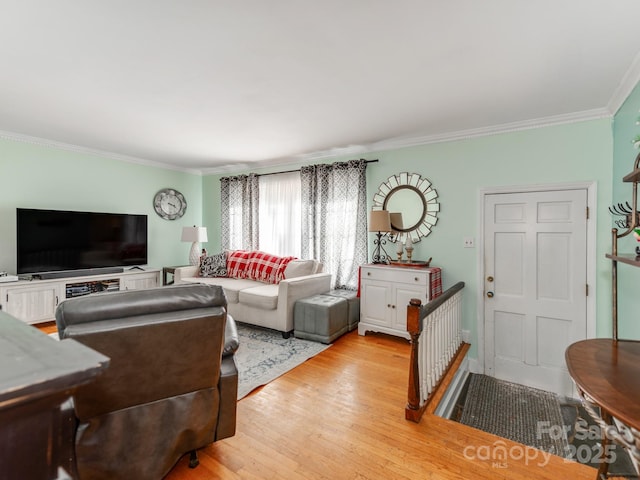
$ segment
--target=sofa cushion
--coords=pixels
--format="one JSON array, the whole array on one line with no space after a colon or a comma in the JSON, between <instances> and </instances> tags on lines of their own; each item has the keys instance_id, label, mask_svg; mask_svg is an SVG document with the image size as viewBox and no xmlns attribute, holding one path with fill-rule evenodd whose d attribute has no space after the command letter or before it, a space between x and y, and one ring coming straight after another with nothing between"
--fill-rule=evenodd
<instances>
[{"instance_id":1,"label":"sofa cushion","mask_svg":"<svg viewBox=\"0 0 640 480\"><path fill-rule=\"evenodd\" d=\"M199 272L199 276L204 278L213 277L227 277L227 256L226 252L222 252L214 255L203 255L200 260Z\"/></svg>"},{"instance_id":2,"label":"sofa cushion","mask_svg":"<svg viewBox=\"0 0 640 480\"><path fill-rule=\"evenodd\" d=\"M242 304L266 310L273 310L277 308L278 298L278 292L279 286L276 284L270 284L244 289L239 292L239 300Z\"/></svg>"},{"instance_id":3,"label":"sofa cushion","mask_svg":"<svg viewBox=\"0 0 640 480\"><path fill-rule=\"evenodd\" d=\"M288 263L296 257L284 257L273 255L260 251L254 251L250 253L248 266L246 272L247 278L271 284L276 284L284 278L284 271Z\"/></svg>"},{"instance_id":4,"label":"sofa cushion","mask_svg":"<svg viewBox=\"0 0 640 480\"><path fill-rule=\"evenodd\" d=\"M292 278L314 274L315 260L302 260L296 259L289 262L284 270L284 278Z\"/></svg>"},{"instance_id":5,"label":"sofa cushion","mask_svg":"<svg viewBox=\"0 0 640 480\"><path fill-rule=\"evenodd\" d=\"M193 283L202 283L208 285L218 285L222 287L228 304L234 303L234 304L239 302L239 292L244 289L262 286L266 284L254 280L242 279L237 279L218 277L201 278L201 277L184 278L183 281Z\"/></svg>"},{"instance_id":6,"label":"sofa cushion","mask_svg":"<svg viewBox=\"0 0 640 480\"><path fill-rule=\"evenodd\" d=\"M243 279L247 278L247 268L251 251L236 250L234 251L229 251L227 255L227 275L231 278Z\"/></svg>"}]
</instances>

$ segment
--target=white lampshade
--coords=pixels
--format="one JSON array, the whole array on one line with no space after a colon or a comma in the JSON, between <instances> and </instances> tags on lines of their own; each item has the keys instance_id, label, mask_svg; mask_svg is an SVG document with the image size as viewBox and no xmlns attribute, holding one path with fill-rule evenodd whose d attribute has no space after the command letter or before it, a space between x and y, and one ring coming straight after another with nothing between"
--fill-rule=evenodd
<instances>
[{"instance_id":1,"label":"white lampshade","mask_svg":"<svg viewBox=\"0 0 640 480\"><path fill-rule=\"evenodd\" d=\"M206 227L198 227L195 226L191 227L183 227L181 241L186 242L207 242L208 240Z\"/></svg>"},{"instance_id":2,"label":"white lampshade","mask_svg":"<svg viewBox=\"0 0 640 480\"><path fill-rule=\"evenodd\" d=\"M370 212L369 223L369 232L390 232L392 231L391 227L390 214L387 210L373 210Z\"/></svg>"},{"instance_id":3,"label":"white lampshade","mask_svg":"<svg viewBox=\"0 0 640 480\"><path fill-rule=\"evenodd\" d=\"M182 232L181 241L186 242L192 242L189 259L191 265L199 265L200 255L200 242L208 242L207 231L206 227L196 227L195 225L192 227L183 227Z\"/></svg>"}]
</instances>

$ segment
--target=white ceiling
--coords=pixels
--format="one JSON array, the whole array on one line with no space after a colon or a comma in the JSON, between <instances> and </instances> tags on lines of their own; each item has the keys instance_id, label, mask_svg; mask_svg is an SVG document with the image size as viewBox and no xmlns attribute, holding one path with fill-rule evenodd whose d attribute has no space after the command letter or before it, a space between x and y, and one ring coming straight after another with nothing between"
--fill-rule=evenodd
<instances>
[{"instance_id":1,"label":"white ceiling","mask_svg":"<svg viewBox=\"0 0 640 480\"><path fill-rule=\"evenodd\" d=\"M537 125L612 115L640 77L640 1L634 0L103 0L0 0L0 136L105 153L113 157L206 172L283 163L341 153L355 153Z\"/></svg>"}]
</instances>

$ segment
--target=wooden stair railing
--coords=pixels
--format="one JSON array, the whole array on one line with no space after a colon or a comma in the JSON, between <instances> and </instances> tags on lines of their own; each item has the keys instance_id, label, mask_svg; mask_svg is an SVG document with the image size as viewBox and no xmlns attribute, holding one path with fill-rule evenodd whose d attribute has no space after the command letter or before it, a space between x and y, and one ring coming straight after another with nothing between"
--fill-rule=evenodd
<instances>
[{"instance_id":1,"label":"wooden stair railing","mask_svg":"<svg viewBox=\"0 0 640 480\"><path fill-rule=\"evenodd\" d=\"M461 340L461 322L462 310L461 301L464 282L459 282L425 305L418 299L412 299L407 309L407 329L411 338L410 364L408 394L408 401L405 411L405 418L418 423L427 406L433 399L444 378L454 365L459 363L470 346Z\"/></svg>"}]
</instances>

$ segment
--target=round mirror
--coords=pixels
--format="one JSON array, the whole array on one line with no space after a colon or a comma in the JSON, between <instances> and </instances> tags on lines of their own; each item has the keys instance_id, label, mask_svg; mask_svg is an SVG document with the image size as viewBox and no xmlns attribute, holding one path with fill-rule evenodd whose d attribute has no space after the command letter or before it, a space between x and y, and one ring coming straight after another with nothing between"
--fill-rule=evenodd
<instances>
[{"instance_id":1,"label":"round mirror","mask_svg":"<svg viewBox=\"0 0 640 480\"><path fill-rule=\"evenodd\" d=\"M401 232L410 232L416 229L423 220L427 210L426 203L420 191L411 186L398 186L390 192L386 197L383 203L382 209L392 212L397 212L402 214L402 224L398 225L394 224L393 218L391 227L396 231Z\"/></svg>"},{"instance_id":2,"label":"round mirror","mask_svg":"<svg viewBox=\"0 0 640 480\"><path fill-rule=\"evenodd\" d=\"M410 235L413 242L417 242L431 233L432 227L437 223L437 214L440 210L440 205L437 200L438 196L428 179L414 173L402 172L389 178L381 184L373 199L373 209L388 210L391 214L391 224L393 232L388 239L392 242L400 241L404 243Z\"/></svg>"}]
</instances>

